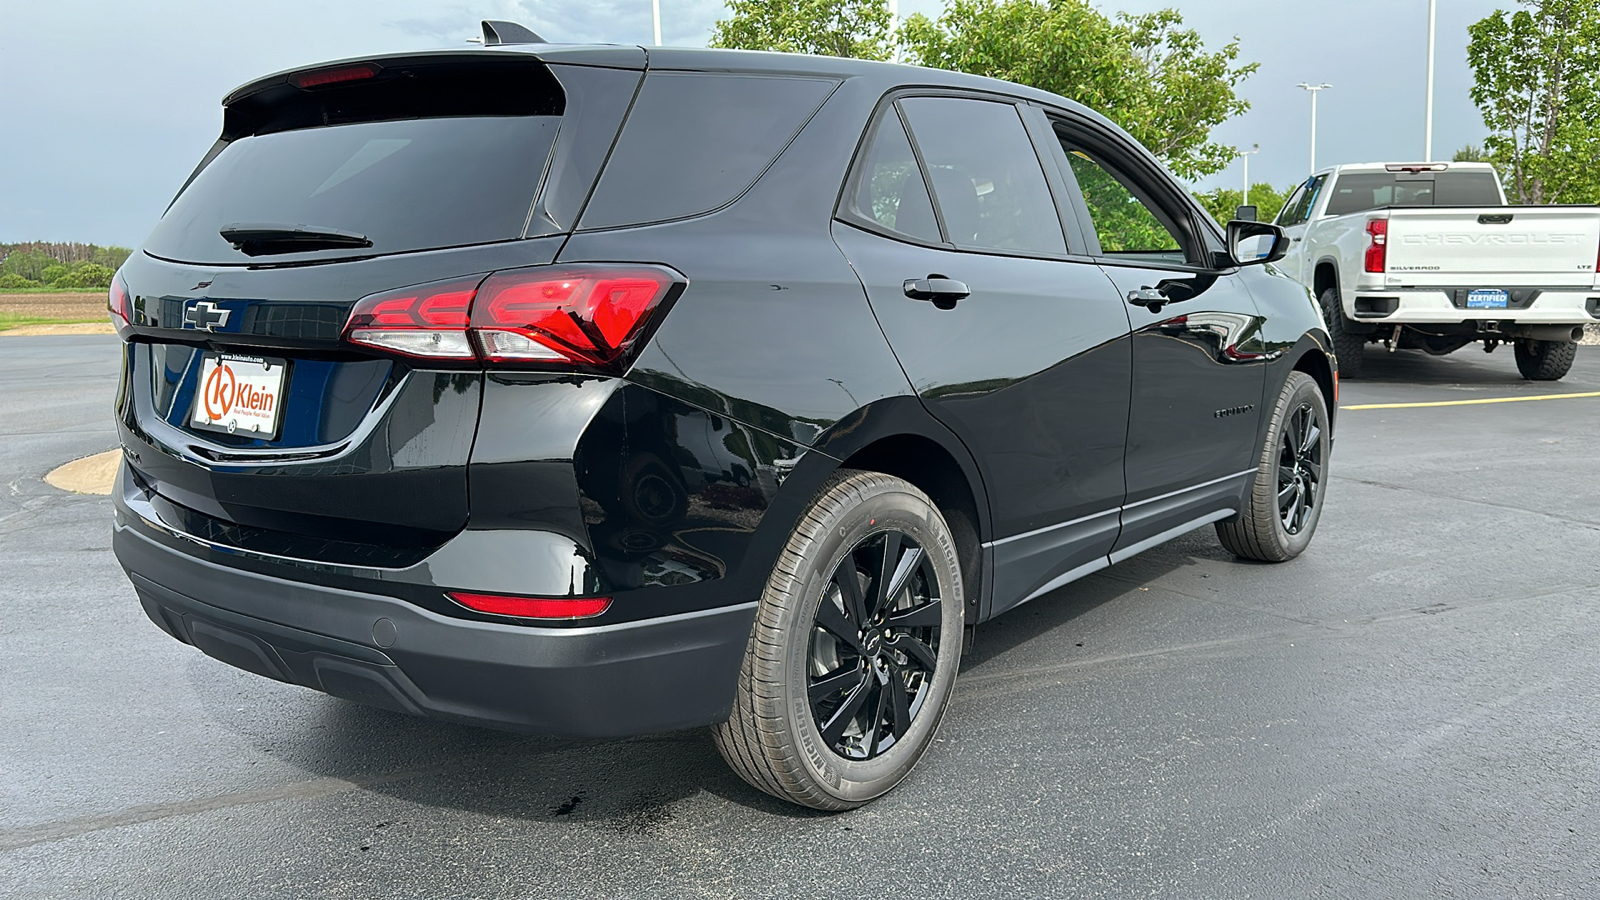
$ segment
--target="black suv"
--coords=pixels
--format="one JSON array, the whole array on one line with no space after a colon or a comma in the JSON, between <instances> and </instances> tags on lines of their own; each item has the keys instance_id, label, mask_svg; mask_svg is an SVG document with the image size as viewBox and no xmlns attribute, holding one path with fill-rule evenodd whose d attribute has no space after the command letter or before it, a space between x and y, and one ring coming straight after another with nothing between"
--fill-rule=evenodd
<instances>
[{"instance_id":1,"label":"black suv","mask_svg":"<svg viewBox=\"0 0 1600 900\"><path fill-rule=\"evenodd\" d=\"M813 808L849 809L894 787L928 747L950 695L968 627L1207 523L1238 556L1286 561L1307 547L1322 507L1336 387L1335 362L1308 291L1270 265L1287 247L1274 226L1240 221L1220 229L1151 155L1102 117L1061 97L985 78L879 63L779 54L494 42L482 48L366 58L295 70L249 83L226 97L223 132L111 290L112 315L126 343L116 412L126 458L116 491L115 551L154 624L230 665L368 704L444 720L599 738L709 725L726 760L755 787Z\"/></svg>"}]
</instances>

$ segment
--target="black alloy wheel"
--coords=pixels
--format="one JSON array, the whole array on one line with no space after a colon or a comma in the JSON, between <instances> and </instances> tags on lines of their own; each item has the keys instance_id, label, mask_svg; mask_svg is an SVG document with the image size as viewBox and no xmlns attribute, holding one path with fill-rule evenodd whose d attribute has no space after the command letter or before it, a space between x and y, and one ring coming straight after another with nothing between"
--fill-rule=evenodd
<instances>
[{"instance_id":1,"label":"black alloy wheel","mask_svg":"<svg viewBox=\"0 0 1600 900\"><path fill-rule=\"evenodd\" d=\"M1327 468L1331 447L1327 399L1317 382L1305 372L1291 371L1273 408L1258 457L1253 486L1243 498L1243 507L1236 517L1216 523L1215 528L1222 545L1239 557L1269 562L1283 562L1298 556L1309 545L1324 506L1327 490Z\"/></svg>"},{"instance_id":2,"label":"black alloy wheel","mask_svg":"<svg viewBox=\"0 0 1600 900\"><path fill-rule=\"evenodd\" d=\"M937 672L942 612L937 578L926 552L912 537L893 529L868 536L854 546L836 569L818 606L808 661L810 710L825 744L842 757L855 760L871 759L892 748L905 734L924 705Z\"/></svg>"},{"instance_id":3,"label":"black alloy wheel","mask_svg":"<svg viewBox=\"0 0 1600 900\"><path fill-rule=\"evenodd\" d=\"M956 541L941 510L915 485L884 473L841 469L829 477L796 525L764 589L742 665L730 718L711 730L719 752L742 779L771 795L816 809L836 811L858 807L900 784L930 747L953 690L963 641L965 594Z\"/></svg>"},{"instance_id":4,"label":"black alloy wheel","mask_svg":"<svg viewBox=\"0 0 1600 900\"><path fill-rule=\"evenodd\" d=\"M1322 429L1311 403L1302 401L1284 422L1280 442L1278 474L1278 511L1285 530L1289 535L1298 535L1305 527L1320 498L1323 469L1323 454Z\"/></svg>"}]
</instances>

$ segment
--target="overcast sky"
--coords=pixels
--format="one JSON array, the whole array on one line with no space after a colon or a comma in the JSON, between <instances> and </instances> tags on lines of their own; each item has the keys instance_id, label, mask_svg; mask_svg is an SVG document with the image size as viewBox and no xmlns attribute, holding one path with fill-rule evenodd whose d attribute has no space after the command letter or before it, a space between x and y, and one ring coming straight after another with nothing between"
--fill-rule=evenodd
<instances>
[{"instance_id":1,"label":"overcast sky","mask_svg":"<svg viewBox=\"0 0 1600 900\"><path fill-rule=\"evenodd\" d=\"M291 66L366 53L462 45L484 17L520 21L552 40L650 43L650 0L281 0L267 5L188 0L54 0L50 3L9 3L0 22L0 241L53 240L137 246L220 129L220 97L245 80ZM1262 147L1251 163L1251 179L1285 185L1304 177L1308 167L1309 104L1296 82L1332 83L1319 102L1318 164L1418 158L1422 155L1427 0L1100 0L1106 13L1176 7L1212 48L1239 37L1243 59L1262 66L1241 88L1253 109L1213 132L1218 141ZM1471 79L1465 60L1466 26L1512 0L1447 0L1439 5L1434 156L1481 141L1485 129L1468 95ZM665 44L702 47L724 9L721 0L660 0ZM938 15L944 0L901 0L899 12ZM1238 163L1200 186L1239 184Z\"/></svg>"}]
</instances>

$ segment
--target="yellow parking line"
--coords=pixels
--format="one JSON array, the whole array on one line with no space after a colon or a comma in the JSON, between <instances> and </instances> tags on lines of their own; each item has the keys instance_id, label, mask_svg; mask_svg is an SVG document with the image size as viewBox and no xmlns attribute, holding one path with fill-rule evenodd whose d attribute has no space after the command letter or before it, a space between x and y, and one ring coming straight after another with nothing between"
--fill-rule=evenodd
<instances>
[{"instance_id":1,"label":"yellow parking line","mask_svg":"<svg viewBox=\"0 0 1600 900\"><path fill-rule=\"evenodd\" d=\"M1566 399L1600 397L1600 391L1517 397L1509 397L1429 402L1340 405L1339 410L1401 409L1406 408L1441 407Z\"/></svg>"}]
</instances>

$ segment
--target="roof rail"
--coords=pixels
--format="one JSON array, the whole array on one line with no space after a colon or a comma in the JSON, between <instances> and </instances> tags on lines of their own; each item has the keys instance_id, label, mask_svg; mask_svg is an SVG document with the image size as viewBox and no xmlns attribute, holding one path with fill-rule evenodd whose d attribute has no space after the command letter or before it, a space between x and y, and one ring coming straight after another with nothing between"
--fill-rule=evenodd
<instances>
[{"instance_id":1,"label":"roof rail","mask_svg":"<svg viewBox=\"0 0 1600 900\"><path fill-rule=\"evenodd\" d=\"M510 21L483 20L481 24L483 37L482 42L484 46L511 44L548 43L546 39L522 25Z\"/></svg>"}]
</instances>

